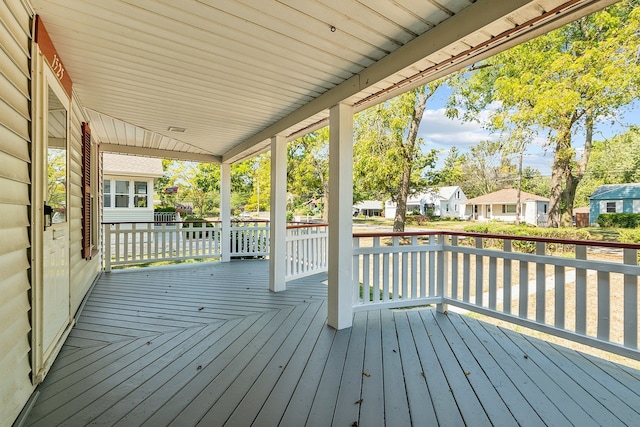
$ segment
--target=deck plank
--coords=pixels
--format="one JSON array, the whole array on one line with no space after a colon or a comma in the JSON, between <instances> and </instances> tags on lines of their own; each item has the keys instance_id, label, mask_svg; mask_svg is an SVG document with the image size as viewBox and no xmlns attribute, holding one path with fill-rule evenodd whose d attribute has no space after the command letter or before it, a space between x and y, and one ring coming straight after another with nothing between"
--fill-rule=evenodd
<instances>
[{"instance_id":1,"label":"deck plank","mask_svg":"<svg viewBox=\"0 0 640 427\"><path fill-rule=\"evenodd\" d=\"M482 396L481 403L490 420L493 425L514 425L518 423L510 411L513 406L520 402L516 388L509 387L510 380L494 362L494 360L474 335L469 332L467 324L460 322L453 324L455 316L446 316L439 316L442 320L439 324L450 346L454 352L469 382L477 396ZM526 415L534 416L530 421L540 426L540 421L528 405L519 408L523 413L523 421L529 421Z\"/></svg>"},{"instance_id":2,"label":"deck plank","mask_svg":"<svg viewBox=\"0 0 640 427\"><path fill-rule=\"evenodd\" d=\"M567 414L570 420L580 420L580 425L612 425L612 420L610 414L606 409L602 403L585 393L584 389L569 375L555 364L552 359L539 348L526 339L524 336L505 330L503 332L513 341L520 350L521 354L527 355L526 360L531 361L539 367L541 372L557 385L560 390L560 394L555 401L561 406L561 410ZM568 412L567 409L573 407L574 412ZM536 383L540 382L536 377Z\"/></svg>"},{"instance_id":3,"label":"deck plank","mask_svg":"<svg viewBox=\"0 0 640 427\"><path fill-rule=\"evenodd\" d=\"M227 420L230 425L251 425L260 408L255 405L255 401L265 401L270 391L282 373L295 348L302 338L321 305L319 302L305 305L298 305L278 328L256 355L242 370L225 392L209 409L207 413L199 420L198 425L208 426ZM236 417L230 418L234 413Z\"/></svg>"},{"instance_id":4,"label":"deck plank","mask_svg":"<svg viewBox=\"0 0 640 427\"><path fill-rule=\"evenodd\" d=\"M547 395L540 390L526 373L527 367L513 360L517 357L501 347L498 341L482 327L479 321L467 317L457 316L451 316L452 323L459 326L461 321L466 323L478 341L484 345L485 349L478 349L475 353L483 362L483 367L490 365L485 369L489 370L491 381L505 381L498 386L505 389L502 394L521 425L561 425L569 422L560 410L554 404ZM503 370L502 374L498 373L494 376L496 366ZM491 358L496 363L491 362Z\"/></svg>"},{"instance_id":5,"label":"deck plank","mask_svg":"<svg viewBox=\"0 0 640 427\"><path fill-rule=\"evenodd\" d=\"M366 343L364 351L364 363L362 373L361 371L363 385L360 408L360 424L363 426L384 426L384 385L382 375L378 374L383 371L382 345L382 330L380 316L380 310L366 312L367 318Z\"/></svg>"},{"instance_id":6,"label":"deck plank","mask_svg":"<svg viewBox=\"0 0 640 427\"><path fill-rule=\"evenodd\" d=\"M432 308L356 312L352 329L336 331L326 325L326 275L311 276L288 283L286 291L275 293L268 290L267 260L253 260L114 272L101 276L88 299L83 311L44 383L38 387L40 396L24 425L164 426L168 425L287 426L510 425L640 425L640 371L550 344L458 314L440 314Z\"/></svg>"},{"instance_id":7,"label":"deck plank","mask_svg":"<svg viewBox=\"0 0 640 427\"><path fill-rule=\"evenodd\" d=\"M490 421L482 405L470 384L465 370L460 366L460 362L456 358L456 353L451 349L443 331L442 331L440 323L445 321L446 315L429 311L420 311L420 314L430 335L436 355L442 369L445 373L450 390L456 401L459 409L464 420L465 424L482 425L487 426L491 425Z\"/></svg>"},{"instance_id":8,"label":"deck plank","mask_svg":"<svg viewBox=\"0 0 640 427\"><path fill-rule=\"evenodd\" d=\"M463 419L453 394L452 389L445 375L443 368L440 363L437 356L432 339L433 336L425 326L424 320L418 311L408 311L407 315L412 334L414 338L420 362L420 366L425 375L426 383L431 397L432 403L437 419L437 425L442 426L457 426L464 425Z\"/></svg>"},{"instance_id":9,"label":"deck plank","mask_svg":"<svg viewBox=\"0 0 640 427\"><path fill-rule=\"evenodd\" d=\"M400 356L400 352L395 323L393 317L393 312L384 309L381 313L382 331L382 347L383 369L382 373L371 373L371 375L377 375L382 374L383 378L385 393L385 420L388 425L410 425L411 421L406 393L405 391L404 378Z\"/></svg>"},{"instance_id":10,"label":"deck plank","mask_svg":"<svg viewBox=\"0 0 640 427\"><path fill-rule=\"evenodd\" d=\"M354 316L343 372L341 377L333 419L333 423L347 425L358 422L360 405L362 400L363 373L365 343L367 320L366 313L359 313Z\"/></svg>"},{"instance_id":11,"label":"deck plank","mask_svg":"<svg viewBox=\"0 0 640 427\"><path fill-rule=\"evenodd\" d=\"M394 316L398 339L398 345L403 369L403 373L412 424L437 425L438 421L433 406L431 395L427 386L426 375L421 366L415 341L415 337L411 332L409 325L409 320L405 312L401 311Z\"/></svg>"},{"instance_id":12,"label":"deck plank","mask_svg":"<svg viewBox=\"0 0 640 427\"><path fill-rule=\"evenodd\" d=\"M253 422L257 426L272 426L279 425L286 409L294 397L298 397L301 391L295 392L297 386L314 349L331 330L326 327L326 303L322 300L320 305L298 345L291 349L292 354L282 373L275 384L269 390L264 404L260 407L246 398L245 401L246 405L255 407L259 410ZM300 407L294 406L296 412L301 412ZM230 424L234 424L235 420L231 419ZM262 383L260 387L266 387Z\"/></svg>"}]
</instances>

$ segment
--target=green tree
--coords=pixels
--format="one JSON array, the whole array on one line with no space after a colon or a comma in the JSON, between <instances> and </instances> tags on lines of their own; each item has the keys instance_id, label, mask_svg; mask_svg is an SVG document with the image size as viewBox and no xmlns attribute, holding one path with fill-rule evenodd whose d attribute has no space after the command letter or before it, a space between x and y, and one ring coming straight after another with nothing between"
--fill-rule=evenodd
<instances>
[{"instance_id":1,"label":"green tree","mask_svg":"<svg viewBox=\"0 0 640 427\"><path fill-rule=\"evenodd\" d=\"M323 221L328 222L329 190L328 184L329 128L325 127L288 143L288 190L293 193L298 206L303 202L321 199Z\"/></svg>"},{"instance_id":2,"label":"green tree","mask_svg":"<svg viewBox=\"0 0 640 427\"><path fill-rule=\"evenodd\" d=\"M640 66L638 60L640 13L637 0L626 0L493 57L477 67L477 71L465 75L456 81L456 96L453 102L461 102L466 107L465 118L472 118L492 101L498 101L498 106L493 112L490 125L493 129L510 129L513 125L547 135L548 145L554 152L551 181L549 225L571 224L573 207L577 186L584 175L591 151L593 130L596 123L615 114L619 109L637 98L640 81ZM577 155L573 140L580 129L584 135L584 147L581 157ZM561 213L561 203L566 208Z\"/></svg>"},{"instance_id":3,"label":"green tree","mask_svg":"<svg viewBox=\"0 0 640 427\"><path fill-rule=\"evenodd\" d=\"M450 150L446 158L445 158L443 167L435 175L435 180L439 185L450 186L459 186L463 181L465 174L465 164L467 161L467 155L460 153L458 148L454 146Z\"/></svg>"},{"instance_id":4,"label":"green tree","mask_svg":"<svg viewBox=\"0 0 640 427\"><path fill-rule=\"evenodd\" d=\"M502 145L500 141L493 141L487 140L471 147L469 155L463 156L464 162L462 166L463 171L463 177L459 184L468 198L472 198L506 188L512 185L515 170L510 161L508 154L502 150Z\"/></svg>"},{"instance_id":5,"label":"green tree","mask_svg":"<svg viewBox=\"0 0 640 427\"><path fill-rule=\"evenodd\" d=\"M608 140L594 142L585 175L576 192L575 206L584 206L588 205L590 195L601 185L608 184L616 184L640 182L640 128L634 127L625 133L614 137Z\"/></svg>"},{"instance_id":6,"label":"green tree","mask_svg":"<svg viewBox=\"0 0 640 427\"><path fill-rule=\"evenodd\" d=\"M393 231L404 231L406 216L406 205L410 192L423 190L432 184L424 170L435 166L436 150L424 151L424 141L417 136L427 101L443 82L440 80L398 96L386 102L370 108L356 116L355 128L356 138L354 148L354 177L356 189L355 194L362 197L367 195L384 200L390 198L397 205Z\"/></svg>"}]
</instances>

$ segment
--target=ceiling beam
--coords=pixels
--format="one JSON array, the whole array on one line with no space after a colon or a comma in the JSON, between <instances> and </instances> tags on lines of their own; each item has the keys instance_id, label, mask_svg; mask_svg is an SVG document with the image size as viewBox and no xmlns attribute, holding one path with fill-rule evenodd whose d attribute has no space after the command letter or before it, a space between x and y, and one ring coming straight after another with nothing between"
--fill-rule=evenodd
<instances>
[{"instance_id":1,"label":"ceiling beam","mask_svg":"<svg viewBox=\"0 0 640 427\"><path fill-rule=\"evenodd\" d=\"M101 152L107 152L111 153L135 155L148 157L163 158L185 161L191 161L201 163L221 163L222 157L208 154L183 152L166 150L140 147L125 145L103 143L99 145Z\"/></svg>"}]
</instances>

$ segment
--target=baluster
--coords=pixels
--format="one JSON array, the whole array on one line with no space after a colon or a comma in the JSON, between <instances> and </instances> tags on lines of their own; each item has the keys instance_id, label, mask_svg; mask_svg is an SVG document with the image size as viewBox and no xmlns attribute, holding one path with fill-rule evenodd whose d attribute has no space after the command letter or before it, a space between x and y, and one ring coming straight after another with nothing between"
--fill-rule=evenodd
<instances>
[{"instance_id":1,"label":"baluster","mask_svg":"<svg viewBox=\"0 0 640 427\"><path fill-rule=\"evenodd\" d=\"M482 307L483 305L483 283L484 279L483 266L483 256L479 254L476 254L476 266L475 299L475 305ZM475 237L476 249L483 249L483 238L479 237Z\"/></svg>"},{"instance_id":2,"label":"baluster","mask_svg":"<svg viewBox=\"0 0 640 427\"><path fill-rule=\"evenodd\" d=\"M536 262L535 272L536 270L536 322L545 323L546 305L546 281L545 262ZM546 244L543 242L536 242L536 255L545 256L546 252Z\"/></svg>"},{"instance_id":3,"label":"baluster","mask_svg":"<svg viewBox=\"0 0 640 427\"><path fill-rule=\"evenodd\" d=\"M380 301L380 253L376 250L373 254L373 302L376 303ZM376 248L380 247L380 237L373 237L373 247Z\"/></svg>"},{"instance_id":4,"label":"baluster","mask_svg":"<svg viewBox=\"0 0 640 427\"><path fill-rule=\"evenodd\" d=\"M586 335L587 333L587 270L584 268L576 268L576 333ZM576 245L576 259L587 260L587 247L583 245Z\"/></svg>"},{"instance_id":5,"label":"baluster","mask_svg":"<svg viewBox=\"0 0 640 427\"><path fill-rule=\"evenodd\" d=\"M503 311L508 314L512 313L511 312L512 298L512 260L504 258L503 263ZM503 252L512 252L512 241L507 239L503 240Z\"/></svg>"},{"instance_id":6,"label":"baluster","mask_svg":"<svg viewBox=\"0 0 640 427\"><path fill-rule=\"evenodd\" d=\"M609 340L610 332L610 273L605 271L597 271L597 290L598 294L597 301L598 306L597 309L598 316L597 325L597 337L602 340L607 341Z\"/></svg>"},{"instance_id":7,"label":"baluster","mask_svg":"<svg viewBox=\"0 0 640 427\"><path fill-rule=\"evenodd\" d=\"M638 348L638 276L634 274L624 274L624 346L632 348ZM637 249L624 249L623 258L624 264L635 266L638 264L638 253Z\"/></svg>"}]
</instances>

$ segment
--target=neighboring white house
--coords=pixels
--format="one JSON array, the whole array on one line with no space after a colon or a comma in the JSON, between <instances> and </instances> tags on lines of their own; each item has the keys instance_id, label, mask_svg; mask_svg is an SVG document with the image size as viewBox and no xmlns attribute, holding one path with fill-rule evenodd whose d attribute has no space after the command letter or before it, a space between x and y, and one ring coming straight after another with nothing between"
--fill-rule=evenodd
<instances>
[{"instance_id":1,"label":"neighboring white house","mask_svg":"<svg viewBox=\"0 0 640 427\"><path fill-rule=\"evenodd\" d=\"M103 153L103 222L136 221L150 222L154 221L154 208L153 204L154 196L154 179L158 178L163 176L162 160L158 158L141 157L108 153Z\"/></svg>"},{"instance_id":2,"label":"neighboring white house","mask_svg":"<svg viewBox=\"0 0 640 427\"><path fill-rule=\"evenodd\" d=\"M465 194L459 186L447 186L434 190L430 190L412 195L407 199L407 212L419 211L422 215L431 213L436 216L444 217L461 218L465 217L463 202L467 199ZM396 211L396 203L389 200L385 204L385 217L395 217ZM472 214L469 211L468 215Z\"/></svg>"},{"instance_id":3,"label":"neighboring white house","mask_svg":"<svg viewBox=\"0 0 640 427\"><path fill-rule=\"evenodd\" d=\"M481 221L498 220L509 222L516 222L517 189L510 188L497 191L464 201L465 208L472 213L471 218ZM547 220L547 216L549 205L549 199L544 197L528 193L521 191L520 199L521 201L521 214L520 221L534 225L545 225Z\"/></svg>"},{"instance_id":4,"label":"neighboring white house","mask_svg":"<svg viewBox=\"0 0 640 427\"><path fill-rule=\"evenodd\" d=\"M383 210L383 202L376 200L366 200L357 203L353 207L353 212L354 216L361 215L369 217L376 216L382 216Z\"/></svg>"}]
</instances>

